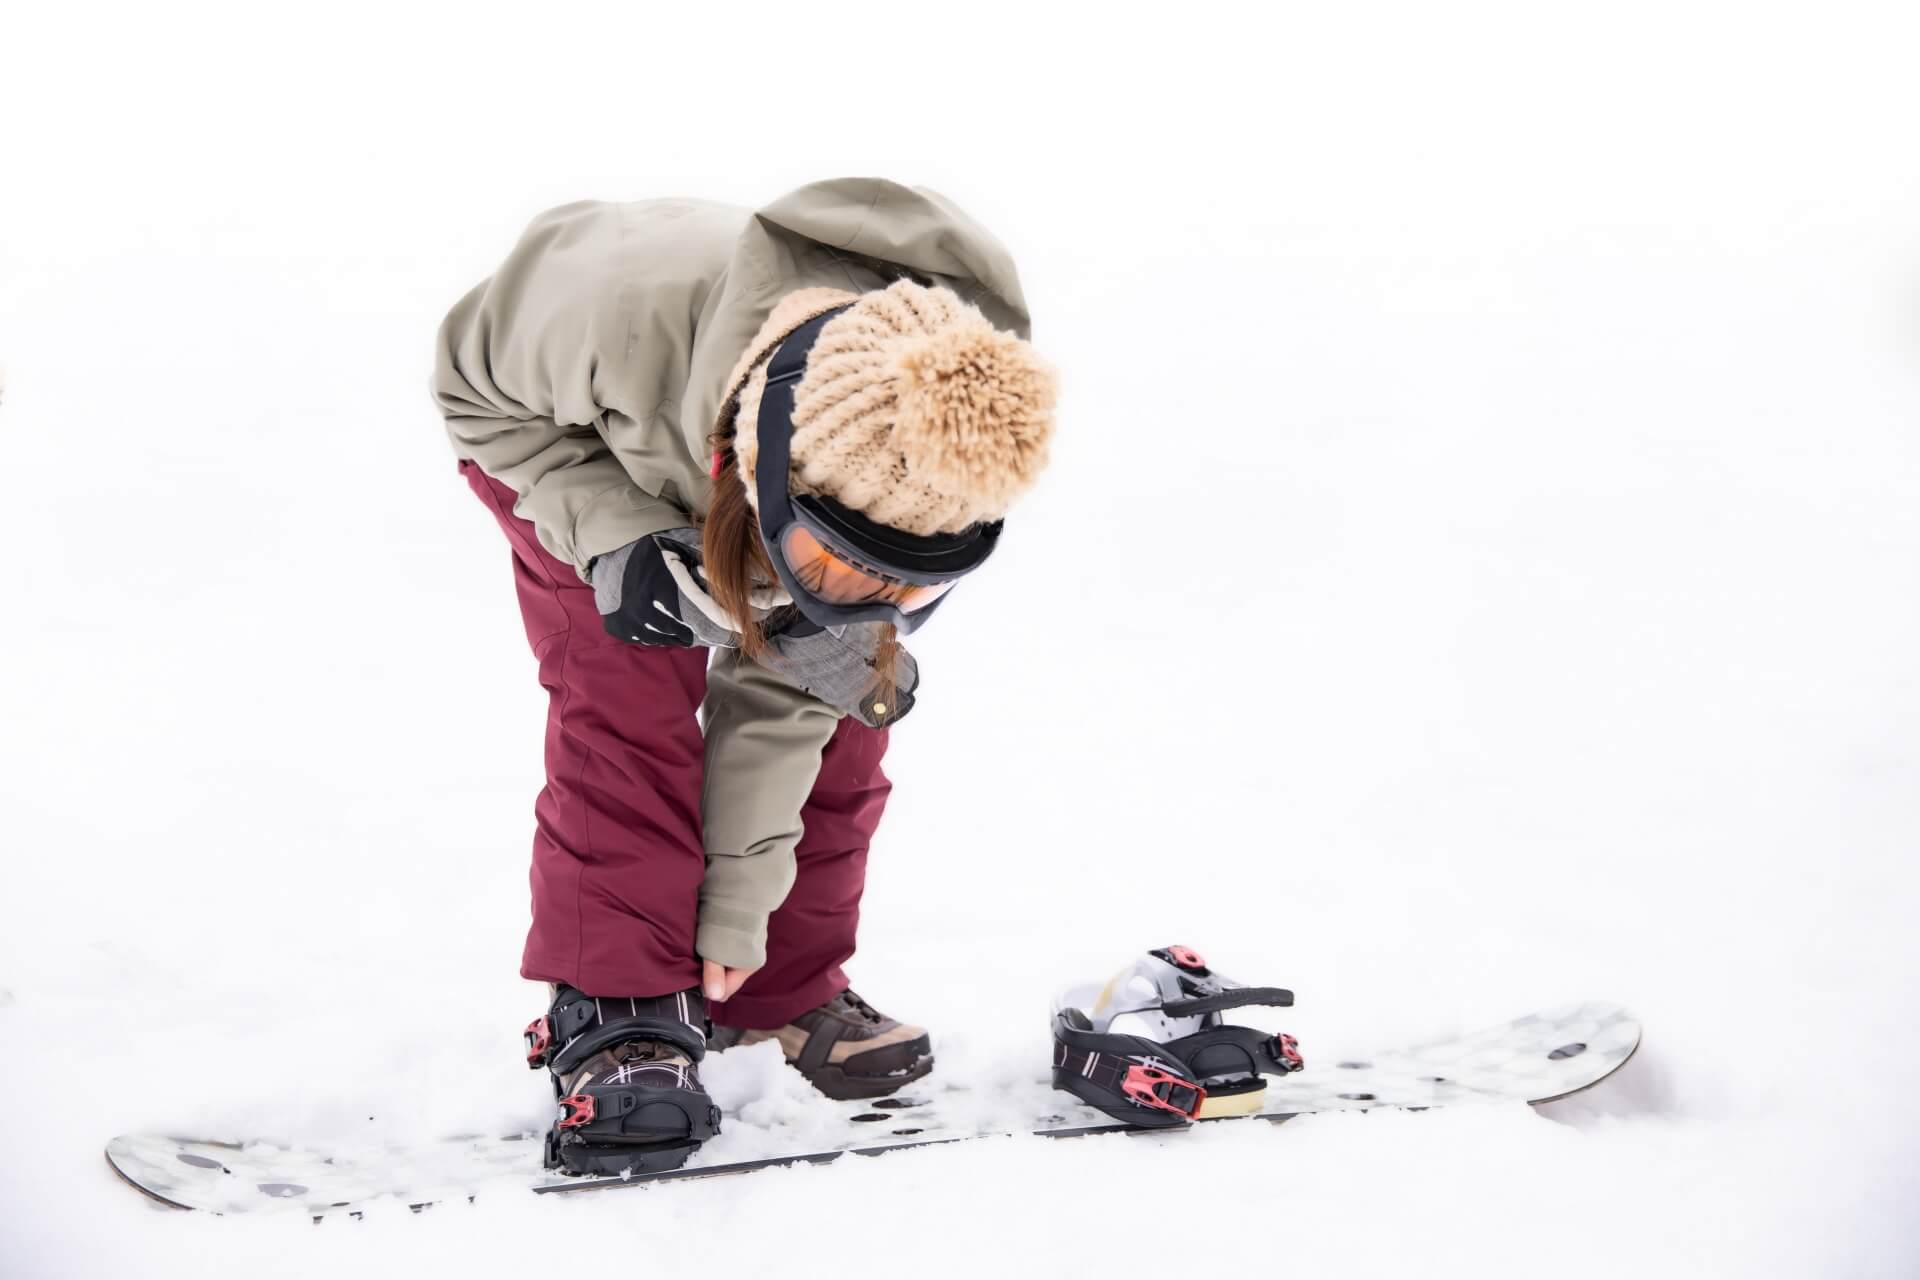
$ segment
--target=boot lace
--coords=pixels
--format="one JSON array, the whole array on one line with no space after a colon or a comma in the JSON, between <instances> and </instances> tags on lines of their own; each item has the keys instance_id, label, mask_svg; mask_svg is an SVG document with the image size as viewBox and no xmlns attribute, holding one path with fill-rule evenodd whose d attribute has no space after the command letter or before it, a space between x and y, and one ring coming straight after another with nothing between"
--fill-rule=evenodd
<instances>
[{"instance_id":1,"label":"boot lace","mask_svg":"<svg viewBox=\"0 0 1920 1280\"><path fill-rule=\"evenodd\" d=\"M877 1025L885 1021L886 1017L850 988L841 993L841 1000L845 1008L870 1024Z\"/></svg>"},{"instance_id":2,"label":"boot lace","mask_svg":"<svg viewBox=\"0 0 1920 1280\"><path fill-rule=\"evenodd\" d=\"M675 1055L673 1050L662 1042L653 1040L636 1040L623 1043L612 1051L615 1064L626 1065L664 1060Z\"/></svg>"}]
</instances>

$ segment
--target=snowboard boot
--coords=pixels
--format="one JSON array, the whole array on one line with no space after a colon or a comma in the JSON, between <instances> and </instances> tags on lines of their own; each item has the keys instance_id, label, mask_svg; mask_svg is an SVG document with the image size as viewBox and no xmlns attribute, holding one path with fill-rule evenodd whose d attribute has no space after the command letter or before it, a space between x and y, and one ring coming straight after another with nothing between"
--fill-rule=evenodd
<instances>
[{"instance_id":1,"label":"snowboard boot","mask_svg":"<svg viewBox=\"0 0 1920 1280\"><path fill-rule=\"evenodd\" d=\"M696 1066L705 1053L708 1024L703 997L697 989L656 997L591 997L571 987L559 986L549 1011L526 1028L528 1066L550 1071L560 1113L546 1136L545 1167L571 1174L614 1175L679 1168L703 1142L720 1131L720 1112L700 1083Z\"/></svg>"},{"instance_id":2,"label":"snowboard boot","mask_svg":"<svg viewBox=\"0 0 1920 1280\"><path fill-rule=\"evenodd\" d=\"M928 1033L920 1027L903 1024L879 1012L849 989L821 1006L799 1016L785 1026L769 1030L716 1027L709 1041L715 1050L777 1039L787 1061L822 1093L836 1100L875 1098L890 1094L931 1072L934 1062Z\"/></svg>"}]
</instances>

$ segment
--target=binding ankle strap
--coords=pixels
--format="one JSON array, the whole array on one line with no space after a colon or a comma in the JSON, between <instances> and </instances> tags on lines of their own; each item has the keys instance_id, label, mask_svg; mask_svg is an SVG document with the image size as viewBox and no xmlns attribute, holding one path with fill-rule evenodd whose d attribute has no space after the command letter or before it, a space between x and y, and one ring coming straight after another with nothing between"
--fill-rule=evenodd
<instances>
[{"instance_id":1,"label":"binding ankle strap","mask_svg":"<svg viewBox=\"0 0 1920 1280\"><path fill-rule=\"evenodd\" d=\"M530 1023L525 1031L528 1067L564 1074L602 1049L634 1039L654 1039L674 1045L697 1063L705 1054L710 1027L704 999L698 988L655 997L593 997L568 986L560 986L548 1013Z\"/></svg>"}]
</instances>

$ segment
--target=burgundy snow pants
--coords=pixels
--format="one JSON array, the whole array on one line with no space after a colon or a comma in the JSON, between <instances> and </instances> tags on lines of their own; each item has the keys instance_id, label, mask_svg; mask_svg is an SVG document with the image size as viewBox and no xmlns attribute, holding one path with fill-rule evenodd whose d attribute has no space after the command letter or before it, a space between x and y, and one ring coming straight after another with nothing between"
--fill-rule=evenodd
<instances>
[{"instance_id":1,"label":"burgundy snow pants","mask_svg":"<svg viewBox=\"0 0 1920 1280\"><path fill-rule=\"evenodd\" d=\"M504 531L512 547L519 604L549 702L545 747L546 784L537 801L531 877L533 918L520 969L526 979L566 983L594 996L656 996L698 985L700 972L694 945L698 889L705 871L701 813L703 737L695 715L704 695L708 650L632 646L603 630L591 588L540 544L532 524L513 515L514 492L464 461L460 470ZM771 1029L826 1001L848 985L840 966L853 953L867 851L891 786L880 768L888 735L847 716L825 748L816 785L802 813L804 835L797 848L797 880L783 905L771 916L766 963L732 999L710 1008L717 1024Z\"/></svg>"}]
</instances>

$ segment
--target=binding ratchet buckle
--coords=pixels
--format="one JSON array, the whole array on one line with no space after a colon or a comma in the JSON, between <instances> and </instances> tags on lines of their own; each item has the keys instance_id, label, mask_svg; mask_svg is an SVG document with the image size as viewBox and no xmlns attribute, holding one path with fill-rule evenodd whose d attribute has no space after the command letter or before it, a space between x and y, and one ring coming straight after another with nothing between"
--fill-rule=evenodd
<instances>
[{"instance_id":1,"label":"binding ratchet buckle","mask_svg":"<svg viewBox=\"0 0 1920 1280\"><path fill-rule=\"evenodd\" d=\"M1274 1059L1291 1072L1301 1070L1305 1065L1295 1037L1289 1034L1281 1033L1272 1037L1271 1050Z\"/></svg>"},{"instance_id":2,"label":"binding ratchet buckle","mask_svg":"<svg viewBox=\"0 0 1920 1280\"><path fill-rule=\"evenodd\" d=\"M595 1121L597 1109L595 1096L588 1094L573 1094L559 1100L559 1105L566 1113L556 1121L556 1128L561 1130L579 1129Z\"/></svg>"},{"instance_id":3,"label":"binding ratchet buckle","mask_svg":"<svg viewBox=\"0 0 1920 1280\"><path fill-rule=\"evenodd\" d=\"M1196 1083L1151 1065L1135 1064L1129 1066L1121 1082L1121 1092L1138 1106L1170 1112L1191 1120L1197 1117L1206 1098L1206 1091Z\"/></svg>"},{"instance_id":4,"label":"binding ratchet buckle","mask_svg":"<svg viewBox=\"0 0 1920 1280\"><path fill-rule=\"evenodd\" d=\"M528 1024L523 1033L527 1046L526 1058L529 1068L538 1069L546 1065L548 1054L553 1042L552 1025L550 1016L542 1015Z\"/></svg>"}]
</instances>

